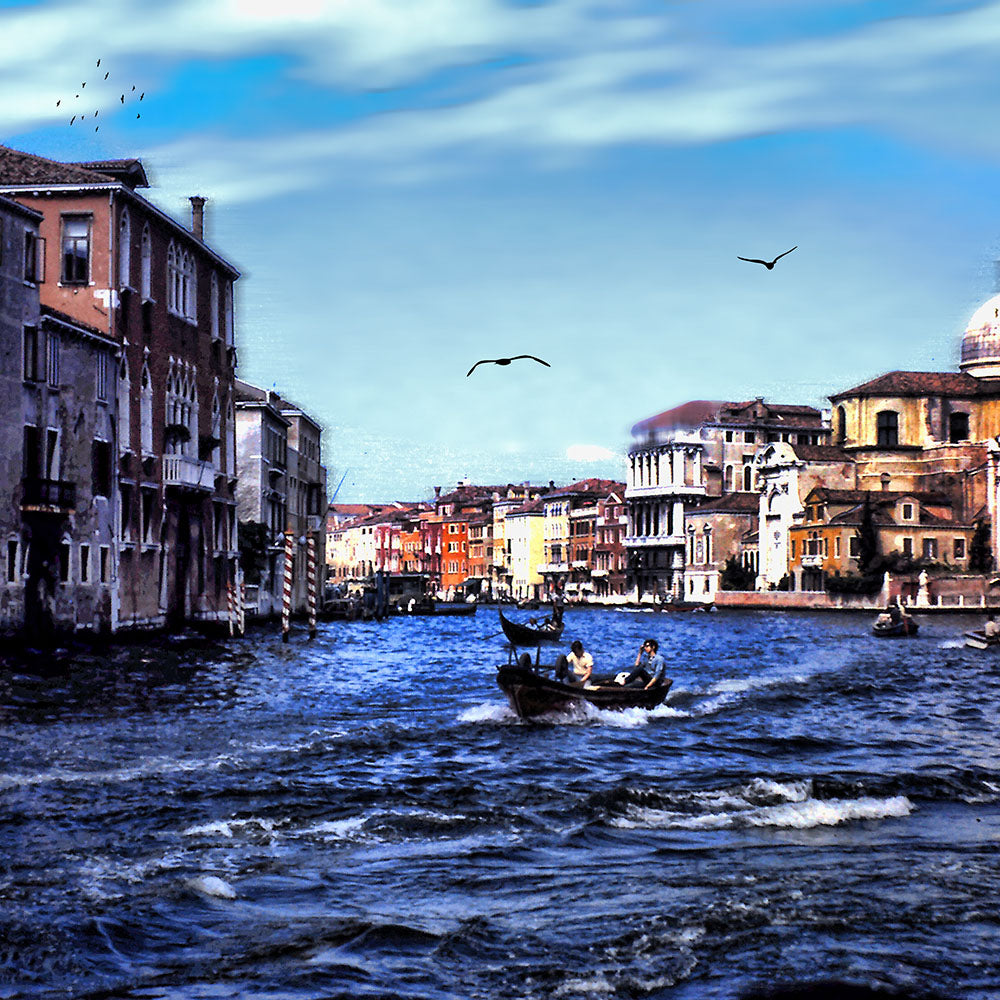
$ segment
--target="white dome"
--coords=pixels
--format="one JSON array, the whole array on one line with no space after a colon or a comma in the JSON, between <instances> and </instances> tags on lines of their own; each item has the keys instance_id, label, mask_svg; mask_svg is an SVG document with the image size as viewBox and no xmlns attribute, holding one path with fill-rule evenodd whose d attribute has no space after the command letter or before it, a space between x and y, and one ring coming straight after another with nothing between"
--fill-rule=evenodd
<instances>
[{"instance_id":1,"label":"white dome","mask_svg":"<svg viewBox=\"0 0 1000 1000\"><path fill-rule=\"evenodd\" d=\"M960 368L972 375L987 378L1000 377L1000 293L979 307L970 319L962 341Z\"/></svg>"}]
</instances>

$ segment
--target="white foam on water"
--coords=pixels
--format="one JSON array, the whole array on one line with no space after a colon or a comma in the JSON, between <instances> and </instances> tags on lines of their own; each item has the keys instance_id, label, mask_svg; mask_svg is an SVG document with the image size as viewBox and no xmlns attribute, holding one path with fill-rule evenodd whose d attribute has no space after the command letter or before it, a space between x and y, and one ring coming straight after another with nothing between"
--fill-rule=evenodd
<instances>
[{"instance_id":1,"label":"white foam on water","mask_svg":"<svg viewBox=\"0 0 1000 1000\"><path fill-rule=\"evenodd\" d=\"M825 800L808 799L752 808L744 801L745 808L693 815L674 811L641 807L630 808L628 817L616 817L610 824L618 828L683 829L695 830L726 829L748 826L762 828L807 829L836 826L848 822L864 820L877 820L907 816L913 811L912 803L904 796L896 796L885 799L865 798L853 800Z\"/></svg>"},{"instance_id":2,"label":"white foam on water","mask_svg":"<svg viewBox=\"0 0 1000 1000\"><path fill-rule=\"evenodd\" d=\"M362 835L367 819L363 817L350 817L345 819L333 821L325 821L298 830L290 835L294 837L305 837L318 836L328 840L356 840Z\"/></svg>"},{"instance_id":3,"label":"white foam on water","mask_svg":"<svg viewBox=\"0 0 1000 1000\"><path fill-rule=\"evenodd\" d=\"M232 839L237 831L242 832L254 827L266 833L273 833L275 827L285 824L286 820L276 821L264 818L250 817L243 819L222 820L190 827L182 831L182 836L217 835Z\"/></svg>"},{"instance_id":4,"label":"white foam on water","mask_svg":"<svg viewBox=\"0 0 1000 1000\"><path fill-rule=\"evenodd\" d=\"M462 711L457 718L460 723L509 722L516 719L516 715L508 705L496 702L485 702Z\"/></svg>"},{"instance_id":5,"label":"white foam on water","mask_svg":"<svg viewBox=\"0 0 1000 1000\"><path fill-rule=\"evenodd\" d=\"M965 642L964 638L956 638L954 639L949 639L939 642L938 647L940 649L948 649L965 648Z\"/></svg>"},{"instance_id":6,"label":"white foam on water","mask_svg":"<svg viewBox=\"0 0 1000 1000\"><path fill-rule=\"evenodd\" d=\"M237 894L231 885L217 876L211 875L203 875L187 880L185 884L198 893L215 898L230 899L237 899Z\"/></svg>"},{"instance_id":7,"label":"white foam on water","mask_svg":"<svg viewBox=\"0 0 1000 1000\"><path fill-rule=\"evenodd\" d=\"M597 974L588 978L578 978L568 979L553 992L554 997L585 995L593 996L612 993L615 989L603 974Z\"/></svg>"}]
</instances>

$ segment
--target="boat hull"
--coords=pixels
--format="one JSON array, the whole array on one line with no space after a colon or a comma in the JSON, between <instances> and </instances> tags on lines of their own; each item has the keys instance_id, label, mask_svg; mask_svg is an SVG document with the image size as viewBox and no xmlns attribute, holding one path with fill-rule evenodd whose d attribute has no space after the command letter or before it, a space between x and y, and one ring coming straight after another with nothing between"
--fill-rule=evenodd
<instances>
[{"instance_id":1,"label":"boat hull","mask_svg":"<svg viewBox=\"0 0 1000 1000\"><path fill-rule=\"evenodd\" d=\"M605 685L587 688L564 684L539 674L530 668L514 665L498 667L497 684L506 695L513 710L522 719L530 719L548 712L561 710L585 702L604 710L623 710L632 708L653 709L664 701L672 683L670 679L650 689L626 687L617 685Z\"/></svg>"},{"instance_id":2,"label":"boat hull","mask_svg":"<svg viewBox=\"0 0 1000 1000\"><path fill-rule=\"evenodd\" d=\"M885 625L877 623L872 628L873 634L878 637L889 638L908 637L916 634L918 630L918 624L911 618L907 617L898 622Z\"/></svg>"},{"instance_id":3,"label":"boat hull","mask_svg":"<svg viewBox=\"0 0 1000 1000\"><path fill-rule=\"evenodd\" d=\"M564 623L548 628L537 628L521 625L506 618L502 611L498 611L501 627L511 645L530 647L545 642L556 642L561 638L564 628Z\"/></svg>"},{"instance_id":4,"label":"boat hull","mask_svg":"<svg viewBox=\"0 0 1000 1000\"><path fill-rule=\"evenodd\" d=\"M988 648L1000 646L1000 636L986 636L985 632L978 630L965 633L965 646L984 650Z\"/></svg>"}]
</instances>

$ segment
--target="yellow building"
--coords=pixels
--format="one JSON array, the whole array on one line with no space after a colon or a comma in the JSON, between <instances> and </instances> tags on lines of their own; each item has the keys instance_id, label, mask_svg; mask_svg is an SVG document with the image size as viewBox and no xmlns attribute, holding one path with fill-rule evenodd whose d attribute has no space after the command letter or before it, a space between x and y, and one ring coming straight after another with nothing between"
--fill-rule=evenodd
<instances>
[{"instance_id":1,"label":"yellow building","mask_svg":"<svg viewBox=\"0 0 1000 1000\"><path fill-rule=\"evenodd\" d=\"M544 512L541 499L536 499L508 512L505 519L505 542L509 552L510 594L517 599L540 598L543 580L540 568L544 555Z\"/></svg>"},{"instance_id":2,"label":"yellow building","mask_svg":"<svg viewBox=\"0 0 1000 1000\"><path fill-rule=\"evenodd\" d=\"M859 571L859 533L866 503L870 504L880 555L895 555L900 562L944 565L961 572L968 570L969 552L975 524L955 519L951 498L946 495L916 491L867 491L816 487L806 497L802 519L789 530L789 572L796 590L822 590L827 576L855 574Z\"/></svg>"}]
</instances>

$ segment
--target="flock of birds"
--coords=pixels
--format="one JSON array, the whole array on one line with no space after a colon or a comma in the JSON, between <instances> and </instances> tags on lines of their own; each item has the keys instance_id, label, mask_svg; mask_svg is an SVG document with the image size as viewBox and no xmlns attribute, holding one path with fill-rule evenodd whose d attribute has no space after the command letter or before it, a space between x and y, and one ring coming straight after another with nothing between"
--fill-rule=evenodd
<instances>
[{"instance_id":1,"label":"flock of birds","mask_svg":"<svg viewBox=\"0 0 1000 1000\"><path fill-rule=\"evenodd\" d=\"M81 122L87 119L87 114L80 113L72 115L69 124L72 125L79 119ZM78 100L86 87L87 81L81 82L80 92L75 95L74 100ZM124 106L126 99L126 94L124 91L120 96L120 103ZM99 116L100 108L93 112L92 118L95 119ZM111 71L106 71L103 78L104 81L108 80ZM62 104L62 97L55 102L58 109ZM136 85L132 84L130 95L136 91ZM97 58L96 67L100 69L101 59ZM138 99L140 102L144 96L144 92L140 92ZM95 125L94 132L98 131L101 126ZM137 112L136 119L140 118L141 114Z\"/></svg>"},{"instance_id":2,"label":"flock of birds","mask_svg":"<svg viewBox=\"0 0 1000 1000\"><path fill-rule=\"evenodd\" d=\"M525 359L533 360L547 367L552 367L549 363L533 355L523 354L509 358L485 359L476 362L468 372L468 378L479 365L488 364L495 364L501 366L510 365L514 360ZM778 255L770 261L754 258L748 258L737 256L737 259L762 265L768 270L772 270L779 259L797 249L797 245Z\"/></svg>"}]
</instances>

